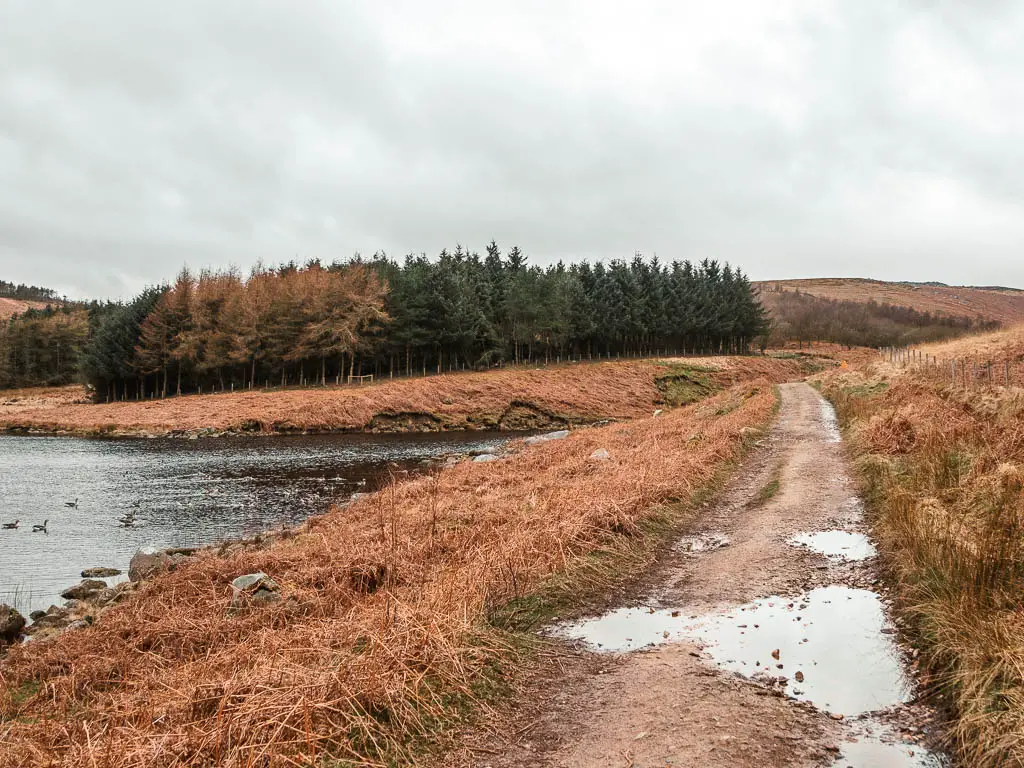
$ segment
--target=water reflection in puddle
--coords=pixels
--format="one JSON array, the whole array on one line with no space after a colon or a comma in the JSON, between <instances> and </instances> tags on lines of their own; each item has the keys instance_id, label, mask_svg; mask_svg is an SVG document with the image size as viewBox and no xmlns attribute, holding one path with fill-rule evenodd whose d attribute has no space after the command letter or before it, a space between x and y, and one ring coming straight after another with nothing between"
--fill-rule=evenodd
<instances>
[{"instance_id":1,"label":"water reflection in puddle","mask_svg":"<svg viewBox=\"0 0 1024 768\"><path fill-rule=\"evenodd\" d=\"M626 652L679 640L686 637L687 618L691 620L696 617L684 617L679 611L642 608L620 608L595 618L562 626L551 633L565 639L582 641L593 649L608 652Z\"/></svg>"},{"instance_id":2,"label":"water reflection in puddle","mask_svg":"<svg viewBox=\"0 0 1024 768\"><path fill-rule=\"evenodd\" d=\"M900 742L887 743L870 736L866 736L855 742L842 742L840 746L841 754L833 764L837 768L942 768L946 763L929 751L917 745Z\"/></svg>"},{"instance_id":3,"label":"water reflection in puddle","mask_svg":"<svg viewBox=\"0 0 1024 768\"><path fill-rule=\"evenodd\" d=\"M636 608L615 610L600 617L558 628L556 634L568 639L579 640L601 651L622 652L684 639L700 642L716 666L754 679L786 677L786 692L790 697L810 703L823 710L851 716L883 708L906 701L911 693L895 645L885 631L886 622L880 599L871 591L840 586L818 588L794 600L778 597L766 598L725 612L699 617L683 615L679 611Z\"/></svg>"},{"instance_id":4,"label":"water reflection in puddle","mask_svg":"<svg viewBox=\"0 0 1024 768\"><path fill-rule=\"evenodd\" d=\"M858 561L868 559L876 555L877 551L866 535L862 534L839 530L831 530L811 533L803 533L793 537L788 541L791 545L804 547L830 558L849 561Z\"/></svg>"}]
</instances>

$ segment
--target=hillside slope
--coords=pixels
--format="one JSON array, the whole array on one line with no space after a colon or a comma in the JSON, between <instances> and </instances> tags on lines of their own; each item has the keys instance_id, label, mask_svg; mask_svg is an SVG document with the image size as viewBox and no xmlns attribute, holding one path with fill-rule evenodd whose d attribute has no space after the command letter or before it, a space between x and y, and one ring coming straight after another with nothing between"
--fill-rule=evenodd
<instances>
[{"instance_id":1,"label":"hillside slope","mask_svg":"<svg viewBox=\"0 0 1024 768\"><path fill-rule=\"evenodd\" d=\"M888 282L857 278L815 278L811 279L777 280L754 283L765 294L779 290L791 291L796 290L818 297L860 302L874 300L880 303L910 307L921 312L939 313L951 316L981 317L1010 324L1024 321L1024 291L1006 288L983 288Z\"/></svg>"},{"instance_id":2,"label":"hillside slope","mask_svg":"<svg viewBox=\"0 0 1024 768\"><path fill-rule=\"evenodd\" d=\"M5 320L9 318L23 313L30 309L41 309L46 307L48 303L37 301L30 301L12 298L0 297L0 320Z\"/></svg>"}]
</instances>

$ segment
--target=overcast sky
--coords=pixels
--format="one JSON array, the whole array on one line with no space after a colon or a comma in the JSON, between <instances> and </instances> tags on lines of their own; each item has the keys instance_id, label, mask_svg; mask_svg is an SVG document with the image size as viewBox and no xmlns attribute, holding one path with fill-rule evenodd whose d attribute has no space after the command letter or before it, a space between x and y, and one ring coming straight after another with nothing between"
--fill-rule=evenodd
<instances>
[{"instance_id":1,"label":"overcast sky","mask_svg":"<svg viewBox=\"0 0 1024 768\"><path fill-rule=\"evenodd\" d=\"M663 259L715 257L738 264L754 278L851 276L1024 286L1024 4L1007 2L783 1L716 2L471 1L345 2L0 0L0 278L52 286L73 296L123 297L173 276L183 263L199 267L318 257L327 261L382 250L395 256L461 244L481 251L492 237L505 247L518 243L534 262L656 254Z\"/></svg>"}]
</instances>

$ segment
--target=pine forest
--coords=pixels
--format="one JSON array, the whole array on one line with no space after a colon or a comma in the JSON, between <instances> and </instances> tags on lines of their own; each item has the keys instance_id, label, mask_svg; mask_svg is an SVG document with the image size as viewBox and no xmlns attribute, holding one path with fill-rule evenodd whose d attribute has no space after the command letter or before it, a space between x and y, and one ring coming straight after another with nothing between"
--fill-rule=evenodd
<instances>
[{"instance_id":1,"label":"pine forest","mask_svg":"<svg viewBox=\"0 0 1024 768\"><path fill-rule=\"evenodd\" d=\"M79 379L92 386L96 400L121 400L243 388L338 383L358 375L407 376L516 364L659 354L732 354L746 352L766 332L766 314L742 271L716 261L660 263L656 258L532 266L518 247L503 254L493 241L482 256L459 247L433 258L409 255L401 263L381 256L322 265L319 261L253 269L246 278L237 271L182 271L173 284L148 289L127 303L58 303L11 318L0 330L0 387L60 384Z\"/></svg>"}]
</instances>

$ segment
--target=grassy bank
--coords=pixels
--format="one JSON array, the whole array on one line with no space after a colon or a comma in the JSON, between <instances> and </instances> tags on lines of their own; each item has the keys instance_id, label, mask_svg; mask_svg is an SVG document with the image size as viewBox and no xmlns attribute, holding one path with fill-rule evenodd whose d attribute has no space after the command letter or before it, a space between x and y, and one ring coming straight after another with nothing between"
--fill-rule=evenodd
<instances>
[{"instance_id":1,"label":"grassy bank","mask_svg":"<svg viewBox=\"0 0 1024 768\"><path fill-rule=\"evenodd\" d=\"M900 601L898 607L909 640L917 647L927 693L953 714L950 732L956 757L962 764L981 768L1024 764L1024 546L1024 391L1016 387L954 387L931 371L901 371L880 362L852 370L831 372L822 378L823 392L835 402L864 478L874 531ZM957 343L959 352L999 350L1013 359L1024 352L1024 333L1013 331ZM944 348L925 349L929 354L943 354Z\"/></svg>"},{"instance_id":2,"label":"grassy bank","mask_svg":"<svg viewBox=\"0 0 1024 768\"><path fill-rule=\"evenodd\" d=\"M644 416L667 404L681 404L753 375L798 376L815 363L810 360L773 360L757 357L724 358L567 364L543 369L511 369L385 381L368 386L234 392L107 404L82 404L80 389L22 391L0 394L0 430L85 435L180 435L219 433L278 433L356 431L424 431L470 429L526 429L554 427L603 419L629 419Z\"/></svg>"},{"instance_id":3,"label":"grassy bank","mask_svg":"<svg viewBox=\"0 0 1024 768\"><path fill-rule=\"evenodd\" d=\"M773 383L791 377L789 361L764 361L769 376L750 376L695 404L629 422L578 431L565 440L538 445L497 463L463 463L433 475L400 482L310 522L297 533L265 549L253 548L221 556L205 551L176 571L153 580L128 602L108 610L95 625L46 643L14 649L0 665L0 751L16 765L175 766L395 765L412 763L419 751L514 678L523 630L554 605L602 588L619 571L650 556L651 543L686 519L692 501L713 488L722 471L771 418L776 401ZM228 610L232 577L262 570L280 584L283 601L234 615ZM591 458L602 447L609 459Z\"/></svg>"}]
</instances>

